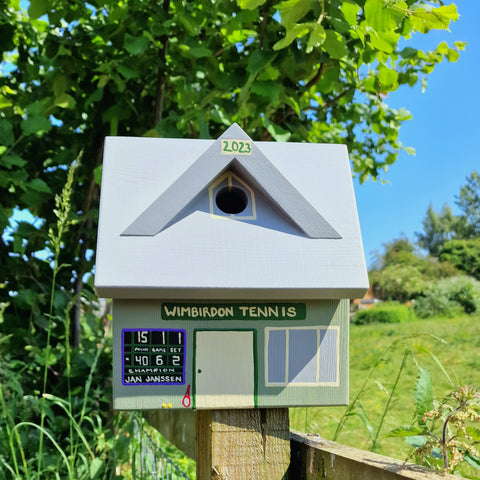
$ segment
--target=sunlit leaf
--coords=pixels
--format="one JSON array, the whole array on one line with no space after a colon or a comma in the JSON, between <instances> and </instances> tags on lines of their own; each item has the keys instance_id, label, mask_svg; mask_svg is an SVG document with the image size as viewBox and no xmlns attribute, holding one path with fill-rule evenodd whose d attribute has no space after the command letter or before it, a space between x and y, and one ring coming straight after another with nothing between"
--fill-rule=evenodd
<instances>
[{"instance_id":1,"label":"sunlit leaf","mask_svg":"<svg viewBox=\"0 0 480 480\"><path fill-rule=\"evenodd\" d=\"M423 431L425 430L420 427L408 426L404 426L402 427L398 427L394 429L387 433L386 437L401 437L416 436L420 435L425 432Z\"/></svg>"},{"instance_id":2,"label":"sunlit leaf","mask_svg":"<svg viewBox=\"0 0 480 480\"><path fill-rule=\"evenodd\" d=\"M310 25L306 24L299 24L287 30L285 37L274 44L273 49L278 50L282 49L288 46L295 40L302 37L307 34L310 30Z\"/></svg>"},{"instance_id":3,"label":"sunlit leaf","mask_svg":"<svg viewBox=\"0 0 480 480\"><path fill-rule=\"evenodd\" d=\"M415 386L414 398L416 415L419 424L424 424L423 418L424 414L432 410L433 408L433 385L431 377L427 370L420 367L419 372Z\"/></svg>"},{"instance_id":4,"label":"sunlit leaf","mask_svg":"<svg viewBox=\"0 0 480 480\"><path fill-rule=\"evenodd\" d=\"M357 16L359 12L360 8L360 6L353 2L347 1L343 1L340 8L347 22L351 24L352 25L356 25L357 21Z\"/></svg>"},{"instance_id":5,"label":"sunlit leaf","mask_svg":"<svg viewBox=\"0 0 480 480\"><path fill-rule=\"evenodd\" d=\"M395 30L397 29L400 23L407 13L407 4L404 2L393 2L385 0L366 0L364 10L367 24L379 32L383 32Z\"/></svg>"},{"instance_id":6,"label":"sunlit leaf","mask_svg":"<svg viewBox=\"0 0 480 480\"><path fill-rule=\"evenodd\" d=\"M331 58L335 59L339 59L344 57L348 52L346 45L345 38L338 33L332 30L327 30L325 33L325 39L322 46L324 50L328 53Z\"/></svg>"},{"instance_id":7,"label":"sunlit leaf","mask_svg":"<svg viewBox=\"0 0 480 480\"><path fill-rule=\"evenodd\" d=\"M70 108L70 109L75 107L76 103L75 99L70 95L66 93L63 93L56 97L54 102L56 106L60 107L61 108Z\"/></svg>"},{"instance_id":8,"label":"sunlit leaf","mask_svg":"<svg viewBox=\"0 0 480 480\"><path fill-rule=\"evenodd\" d=\"M242 8L248 9L252 10L264 4L268 0L237 0L237 4Z\"/></svg>"}]
</instances>

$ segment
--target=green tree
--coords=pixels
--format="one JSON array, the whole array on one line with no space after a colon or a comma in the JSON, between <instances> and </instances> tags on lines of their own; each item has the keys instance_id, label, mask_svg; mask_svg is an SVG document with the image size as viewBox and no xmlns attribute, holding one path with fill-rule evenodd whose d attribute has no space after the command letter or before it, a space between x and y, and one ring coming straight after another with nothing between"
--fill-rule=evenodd
<instances>
[{"instance_id":1,"label":"green tree","mask_svg":"<svg viewBox=\"0 0 480 480\"><path fill-rule=\"evenodd\" d=\"M429 288L430 281L457 275L458 271L453 265L445 261L441 261L431 256L422 256L407 237L401 237L385 244L383 253L378 253L376 265L369 273L370 282L376 297L385 300L393 300L404 302L411 300L423 294Z\"/></svg>"},{"instance_id":2,"label":"green tree","mask_svg":"<svg viewBox=\"0 0 480 480\"><path fill-rule=\"evenodd\" d=\"M475 170L465 179L467 180L465 185L461 187L460 192L456 200L457 206L462 210L466 225L463 238L469 238L480 237L480 174Z\"/></svg>"},{"instance_id":3,"label":"green tree","mask_svg":"<svg viewBox=\"0 0 480 480\"><path fill-rule=\"evenodd\" d=\"M439 255L440 260L449 262L460 270L480 281L480 238L472 238L474 239L460 240L452 240L447 242L443 245Z\"/></svg>"},{"instance_id":4,"label":"green tree","mask_svg":"<svg viewBox=\"0 0 480 480\"><path fill-rule=\"evenodd\" d=\"M416 234L419 245L428 251L430 255L437 256L440 249L445 242L453 238L464 229L464 222L460 218L453 214L451 207L446 202L439 213L435 212L432 205L430 205L423 221L423 232Z\"/></svg>"},{"instance_id":5,"label":"green tree","mask_svg":"<svg viewBox=\"0 0 480 480\"><path fill-rule=\"evenodd\" d=\"M452 47L443 42L434 50L424 52L402 42L415 32L426 33L432 29L446 29L458 16L455 5L433 0L428 8L419 0L296 0L277 3L265 0L240 0L236 2L119 0L69 0L31 0L27 12L22 9L19 0L0 0L0 51L3 60L0 81L0 231L8 233L0 241L0 303L7 303L2 330L15 333L9 343L15 355L23 355L25 342L40 346L45 344L46 328L45 310L49 297L52 251L47 232L55 224L54 199L66 180L66 170L73 160L80 157L72 203L74 225L65 236L60 251L60 264L69 266L58 271L53 315L63 315L66 306L76 294L73 343L79 345L78 324L81 293L91 288L94 254L103 140L106 135L216 138L233 122L238 122L254 140L344 142L349 148L354 170L362 182L387 170L403 147L399 139L399 128L411 115L404 109L395 110L386 104L387 94L404 85L424 84L435 65L444 60L455 61L464 45L457 41ZM14 209L27 209L37 220L33 223L9 224Z\"/></svg>"}]
</instances>

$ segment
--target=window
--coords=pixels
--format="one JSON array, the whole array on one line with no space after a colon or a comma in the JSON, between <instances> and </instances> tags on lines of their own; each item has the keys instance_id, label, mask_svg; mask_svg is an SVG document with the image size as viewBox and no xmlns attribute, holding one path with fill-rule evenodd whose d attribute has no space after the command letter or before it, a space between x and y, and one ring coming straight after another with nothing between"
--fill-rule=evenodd
<instances>
[{"instance_id":1,"label":"window","mask_svg":"<svg viewBox=\"0 0 480 480\"><path fill-rule=\"evenodd\" d=\"M331 327L265 328L265 368L266 386L300 385L309 386L321 385L326 386L338 386L339 382L339 326Z\"/></svg>"}]
</instances>

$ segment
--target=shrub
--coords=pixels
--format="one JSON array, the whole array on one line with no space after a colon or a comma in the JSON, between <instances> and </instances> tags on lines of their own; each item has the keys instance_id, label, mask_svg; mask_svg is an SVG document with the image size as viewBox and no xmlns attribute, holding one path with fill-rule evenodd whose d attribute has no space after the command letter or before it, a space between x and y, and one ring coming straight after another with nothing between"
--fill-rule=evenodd
<instances>
[{"instance_id":1,"label":"shrub","mask_svg":"<svg viewBox=\"0 0 480 480\"><path fill-rule=\"evenodd\" d=\"M364 325L374 323L401 323L413 320L414 316L412 309L405 305L403 305L393 302L378 305L370 309L363 310L356 312L353 318L353 324L358 325Z\"/></svg>"},{"instance_id":2,"label":"shrub","mask_svg":"<svg viewBox=\"0 0 480 480\"><path fill-rule=\"evenodd\" d=\"M370 280L376 297L381 299L392 300L400 302L405 302L423 293L428 284L423 278L422 274L416 266L412 265L404 265L399 264L395 265L390 265L379 271L371 272L370 276Z\"/></svg>"},{"instance_id":3,"label":"shrub","mask_svg":"<svg viewBox=\"0 0 480 480\"><path fill-rule=\"evenodd\" d=\"M439 255L440 260L449 262L459 269L463 271L465 274L480 280L480 238L473 238L475 239L463 240L452 240L444 244Z\"/></svg>"},{"instance_id":4,"label":"shrub","mask_svg":"<svg viewBox=\"0 0 480 480\"><path fill-rule=\"evenodd\" d=\"M431 284L425 295L416 299L414 303L414 309L417 316L421 318L431 317L436 315L443 316L452 316L459 313L470 313L480 312L480 282L471 277L461 276L445 278Z\"/></svg>"}]
</instances>

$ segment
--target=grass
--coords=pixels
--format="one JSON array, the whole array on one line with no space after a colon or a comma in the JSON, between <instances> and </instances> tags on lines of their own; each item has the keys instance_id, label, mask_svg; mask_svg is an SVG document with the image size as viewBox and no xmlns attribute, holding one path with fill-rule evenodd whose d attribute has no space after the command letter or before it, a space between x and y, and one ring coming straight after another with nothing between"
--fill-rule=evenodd
<instances>
[{"instance_id":1,"label":"grass","mask_svg":"<svg viewBox=\"0 0 480 480\"><path fill-rule=\"evenodd\" d=\"M362 414L349 416L336 441L340 443L369 450L372 445L372 437L363 421L367 420L375 432L383 416L387 401L391 401L381 427L375 449L377 453L404 460L410 452L410 447L401 439L384 437L394 427L411 424L414 416L414 403L413 392L419 366L427 369L432 376L435 396L439 400L457 385L480 383L480 315L450 319L440 318L397 324L380 324L351 327L350 352L350 400L354 398L385 348L396 342L380 362L359 399L363 411L355 410ZM290 408L291 429L298 431L317 434L327 439L333 439L340 419L347 407L319 407L315 408ZM408 354L393 396L389 397L403 361L406 349L413 354ZM435 358L443 365L450 379L442 371Z\"/></svg>"}]
</instances>

